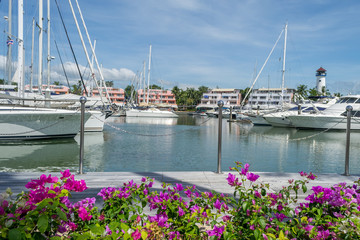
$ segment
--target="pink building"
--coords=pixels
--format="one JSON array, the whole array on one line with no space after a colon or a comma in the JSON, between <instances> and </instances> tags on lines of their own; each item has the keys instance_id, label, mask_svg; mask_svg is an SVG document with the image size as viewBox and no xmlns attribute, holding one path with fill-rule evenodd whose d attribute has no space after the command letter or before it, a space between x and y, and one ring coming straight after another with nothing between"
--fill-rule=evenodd
<instances>
[{"instance_id":1,"label":"pink building","mask_svg":"<svg viewBox=\"0 0 360 240\"><path fill-rule=\"evenodd\" d=\"M107 91L112 102L114 103L121 104L125 104L125 93L124 89L119 88L107 87ZM99 90L97 89L93 89L92 92L93 96L100 96ZM101 88L103 97L106 97L106 92L105 87L103 87Z\"/></svg>"},{"instance_id":2,"label":"pink building","mask_svg":"<svg viewBox=\"0 0 360 240\"><path fill-rule=\"evenodd\" d=\"M148 103L151 104L157 105L161 104L165 105L169 105L175 108L177 108L177 106L175 96L170 90L150 89L149 90L149 99L148 94L146 90L145 94L143 89L139 89L141 90L138 90L138 103L142 103L143 102L147 103L147 98L148 99Z\"/></svg>"}]
</instances>

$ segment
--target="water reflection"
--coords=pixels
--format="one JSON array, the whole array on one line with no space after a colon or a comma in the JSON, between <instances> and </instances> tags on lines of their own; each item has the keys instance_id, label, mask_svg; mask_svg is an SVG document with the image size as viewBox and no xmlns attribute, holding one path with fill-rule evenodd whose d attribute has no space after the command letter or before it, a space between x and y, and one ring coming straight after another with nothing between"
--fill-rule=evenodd
<instances>
[{"instance_id":1,"label":"water reflection","mask_svg":"<svg viewBox=\"0 0 360 240\"><path fill-rule=\"evenodd\" d=\"M218 141L218 119L196 116L181 115L176 119L153 119L116 117L108 118L103 132L97 133L85 133L84 152L84 171L216 171L217 167ZM224 118L222 125L222 168L224 172L236 162L250 163L252 171L287 172L312 171L318 173L344 173L345 146L345 132L330 132L306 131L287 128L275 128L236 122L230 123ZM0 150L2 154L0 158L0 171L58 171L68 168L74 171L78 171L79 151L79 135L73 139L0 143ZM360 153L360 133L351 133L350 156L350 174L360 174L360 166L357 162L357 157Z\"/></svg>"}]
</instances>

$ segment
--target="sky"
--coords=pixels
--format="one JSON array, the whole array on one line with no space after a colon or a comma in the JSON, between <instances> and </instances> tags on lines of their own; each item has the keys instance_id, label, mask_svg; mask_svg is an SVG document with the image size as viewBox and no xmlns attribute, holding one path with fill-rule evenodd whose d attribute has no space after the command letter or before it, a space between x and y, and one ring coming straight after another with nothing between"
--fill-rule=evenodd
<instances>
[{"instance_id":1,"label":"sky","mask_svg":"<svg viewBox=\"0 0 360 240\"><path fill-rule=\"evenodd\" d=\"M284 42L284 32L265 66L264 63L284 27L288 24L285 65L285 87L294 88L302 84L312 88L316 86L316 70L321 67L327 69L326 86L331 93L360 94L359 74L360 70L360 1L356 0L172 0L78 0L92 44L96 40L95 50L97 59L106 81L113 81L115 87L124 88L132 82L143 70L143 63L146 62L146 82L148 77L149 49L152 45L150 80L150 84L156 84L167 90L177 86L183 89L202 86L213 88L234 88L243 89L250 86L263 67L254 88L266 87L277 88L281 87ZM64 31L55 2L51 0L51 56L55 57L51 62L51 82L57 81L65 85L67 84L60 57L71 85L79 80L79 74ZM90 76L89 65L80 40L68 1L57 0L82 75L85 80ZM28 68L25 77L29 82L30 76L29 69L31 57L32 18L38 19L38 0L28 0L23 2L25 11L24 24L25 64ZM5 68L7 48L6 40L7 20L3 17L0 22L2 32L0 54L0 78L7 75ZM0 5L0 14L8 17L8 0L1 0ZM13 35L16 35L17 1L13 0ZM38 29L36 28L34 53L38 52ZM85 32L82 27L83 36L90 56L91 50ZM16 64L17 41L13 45L14 69ZM44 54L46 59L47 49L47 36L45 32L44 39ZM75 1L71 0L77 14L79 24L81 24ZM33 65L35 79L38 75L37 71L38 67ZM58 45L59 54L55 48L54 39ZM47 13L44 0L44 17ZM101 77L96 69L96 79ZM38 61L38 57L34 56L34 62ZM46 60L43 63L46 72ZM45 21L44 30L48 29Z\"/></svg>"}]
</instances>

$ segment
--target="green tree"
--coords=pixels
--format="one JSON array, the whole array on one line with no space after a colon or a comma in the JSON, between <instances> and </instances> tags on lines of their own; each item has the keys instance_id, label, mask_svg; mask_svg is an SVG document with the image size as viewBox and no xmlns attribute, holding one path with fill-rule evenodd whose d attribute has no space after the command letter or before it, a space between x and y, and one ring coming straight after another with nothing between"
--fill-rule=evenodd
<instances>
[{"instance_id":1,"label":"green tree","mask_svg":"<svg viewBox=\"0 0 360 240\"><path fill-rule=\"evenodd\" d=\"M308 90L309 95L312 96L317 96L319 94L316 88L312 88Z\"/></svg>"},{"instance_id":2,"label":"green tree","mask_svg":"<svg viewBox=\"0 0 360 240\"><path fill-rule=\"evenodd\" d=\"M136 92L133 85L129 85L125 88L124 92L125 90L125 99L128 99L128 101L131 97L132 95L135 99L136 93Z\"/></svg>"},{"instance_id":3,"label":"green tree","mask_svg":"<svg viewBox=\"0 0 360 240\"><path fill-rule=\"evenodd\" d=\"M308 94L308 89L307 91L308 86L306 85L301 84L301 85L298 86L296 90L296 93L300 96L304 98L307 98Z\"/></svg>"},{"instance_id":4,"label":"green tree","mask_svg":"<svg viewBox=\"0 0 360 240\"><path fill-rule=\"evenodd\" d=\"M105 81L106 88L107 87L113 87L114 85L113 81Z\"/></svg>"},{"instance_id":5,"label":"green tree","mask_svg":"<svg viewBox=\"0 0 360 240\"><path fill-rule=\"evenodd\" d=\"M61 85L60 84L60 82L58 81L54 81L54 83L53 84L57 86Z\"/></svg>"},{"instance_id":6,"label":"green tree","mask_svg":"<svg viewBox=\"0 0 360 240\"><path fill-rule=\"evenodd\" d=\"M82 95L82 90L80 81L79 80L78 84L76 84L72 85L72 88L71 93L79 95Z\"/></svg>"},{"instance_id":7,"label":"green tree","mask_svg":"<svg viewBox=\"0 0 360 240\"><path fill-rule=\"evenodd\" d=\"M0 79L0 84L3 84L1 85L5 84L5 80L4 79Z\"/></svg>"},{"instance_id":8,"label":"green tree","mask_svg":"<svg viewBox=\"0 0 360 240\"><path fill-rule=\"evenodd\" d=\"M245 104L247 102L250 95L250 93L247 97L246 94L249 92L250 88L251 87L248 87L242 90L241 88L240 91L241 97L244 98L246 97L245 102L242 98L242 102L243 100Z\"/></svg>"},{"instance_id":9,"label":"green tree","mask_svg":"<svg viewBox=\"0 0 360 240\"><path fill-rule=\"evenodd\" d=\"M153 84L154 85L150 85L149 88L150 89L162 89L160 86Z\"/></svg>"},{"instance_id":10,"label":"green tree","mask_svg":"<svg viewBox=\"0 0 360 240\"><path fill-rule=\"evenodd\" d=\"M341 97L342 95L339 91L338 93L334 93L334 96L337 97Z\"/></svg>"}]
</instances>

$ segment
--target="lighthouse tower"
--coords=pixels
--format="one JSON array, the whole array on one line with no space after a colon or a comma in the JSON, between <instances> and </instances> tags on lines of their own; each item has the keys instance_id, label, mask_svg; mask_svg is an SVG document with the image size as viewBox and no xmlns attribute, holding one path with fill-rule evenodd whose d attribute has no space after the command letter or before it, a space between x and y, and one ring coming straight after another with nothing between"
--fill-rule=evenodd
<instances>
[{"instance_id":1,"label":"lighthouse tower","mask_svg":"<svg viewBox=\"0 0 360 240\"><path fill-rule=\"evenodd\" d=\"M320 67L316 72L316 79L317 77L316 82L317 80L316 84L316 88L318 93L321 94L323 93L323 89L326 88L326 79L325 81L326 74L326 70L324 68Z\"/></svg>"}]
</instances>

